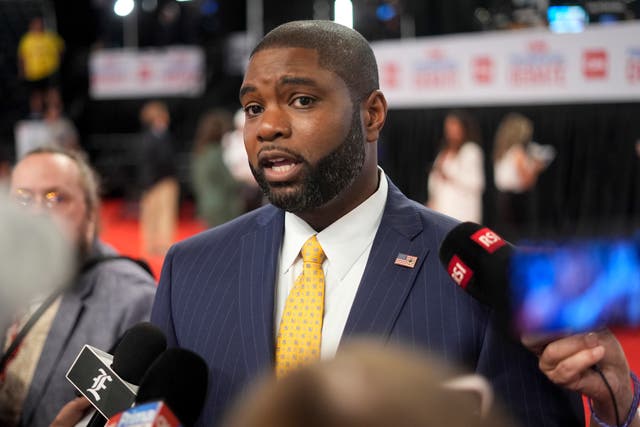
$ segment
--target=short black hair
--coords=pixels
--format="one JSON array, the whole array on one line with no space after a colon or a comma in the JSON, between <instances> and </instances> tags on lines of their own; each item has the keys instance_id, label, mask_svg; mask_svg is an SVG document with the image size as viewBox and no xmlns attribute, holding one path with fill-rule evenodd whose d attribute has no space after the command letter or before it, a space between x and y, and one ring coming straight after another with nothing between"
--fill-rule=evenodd
<instances>
[{"instance_id":1,"label":"short black hair","mask_svg":"<svg viewBox=\"0 0 640 427\"><path fill-rule=\"evenodd\" d=\"M319 62L322 67L335 73L344 81L348 88L353 101L360 102L370 95L373 91L379 89L378 72L375 56L367 40L357 31L331 21L321 20L310 20L308 21L294 21L283 24L270 31L252 51L251 56L262 50L281 47L295 47L317 50L319 58Z\"/></svg>"}]
</instances>

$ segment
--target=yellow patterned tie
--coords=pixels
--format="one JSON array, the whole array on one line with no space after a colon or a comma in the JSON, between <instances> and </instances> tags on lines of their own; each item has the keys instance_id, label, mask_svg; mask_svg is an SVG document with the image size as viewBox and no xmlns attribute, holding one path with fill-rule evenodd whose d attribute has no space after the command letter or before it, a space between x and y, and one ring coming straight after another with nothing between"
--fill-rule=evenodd
<instances>
[{"instance_id":1,"label":"yellow patterned tie","mask_svg":"<svg viewBox=\"0 0 640 427\"><path fill-rule=\"evenodd\" d=\"M297 279L287 298L284 309L277 338L276 351L276 377L282 377L288 372L302 365L319 359L320 353L324 303L324 276L322 265L325 255L315 235L306 241L301 250L301 254L303 261L303 272Z\"/></svg>"}]
</instances>

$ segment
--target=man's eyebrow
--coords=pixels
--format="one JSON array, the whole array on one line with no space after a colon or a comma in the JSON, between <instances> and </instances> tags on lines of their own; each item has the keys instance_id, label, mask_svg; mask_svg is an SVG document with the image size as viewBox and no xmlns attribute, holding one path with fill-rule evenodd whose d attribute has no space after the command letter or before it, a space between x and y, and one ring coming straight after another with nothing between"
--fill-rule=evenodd
<instances>
[{"instance_id":1,"label":"man's eyebrow","mask_svg":"<svg viewBox=\"0 0 640 427\"><path fill-rule=\"evenodd\" d=\"M304 77L288 76L284 76L278 81L278 85L301 85L313 87L317 87L319 86L316 80L310 78ZM248 93L254 92L257 90L255 86L249 85L241 87L239 94L239 98L242 99L242 97Z\"/></svg>"},{"instance_id":2,"label":"man's eyebrow","mask_svg":"<svg viewBox=\"0 0 640 427\"><path fill-rule=\"evenodd\" d=\"M248 85L241 87L241 88L239 92L239 98L241 99L245 94L256 91L256 89L254 86Z\"/></svg>"}]
</instances>

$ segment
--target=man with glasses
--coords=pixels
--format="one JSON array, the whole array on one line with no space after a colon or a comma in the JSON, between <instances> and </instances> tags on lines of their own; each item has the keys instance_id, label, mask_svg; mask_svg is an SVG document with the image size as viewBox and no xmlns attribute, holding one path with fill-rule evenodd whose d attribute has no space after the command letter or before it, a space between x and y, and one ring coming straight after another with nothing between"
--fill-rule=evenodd
<instances>
[{"instance_id":1,"label":"man with glasses","mask_svg":"<svg viewBox=\"0 0 640 427\"><path fill-rule=\"evenodd\" d=\"M74 153L53 149L38 149L27 154L15 167L11 175L10 198L29 213L50 215L61 228L75 248L79 268L75 279L56 294L56 289L19 313L3 339L2 354L8 350L35 311L42 313L14 350L0 374L0 426L48 426L63 405L75 397L74 387L64 377L83 345L87 344L106 350L112 347L122 333L136 323L148 319L155 291L155 282L151 275L131 260L117 258L114 251L98 240L97 233L99 199L95 176L84 160ZM43 300L50 304L43 310L38 310Z\"/></svg>"}]
</instances>

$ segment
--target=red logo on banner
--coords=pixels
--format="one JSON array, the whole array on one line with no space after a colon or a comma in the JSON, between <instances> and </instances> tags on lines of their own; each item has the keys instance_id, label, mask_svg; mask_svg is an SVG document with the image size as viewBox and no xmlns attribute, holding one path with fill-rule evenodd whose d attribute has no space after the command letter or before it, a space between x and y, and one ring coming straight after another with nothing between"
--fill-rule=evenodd
<instances>
[{"instance_id":1,"label":"red logo on banner","mask_svg":"<svg viewBox=\"0 0 640 427\"><path fill-rule=\"evenodd\" d=\"M460 259L455 255L451 259L448 265L448 272L454 281L465 290L473 275L473 271Z\"/></svg>"},{"instance_id":2,"label":"red logo on banner","mask_svg":"<svg viewBox=\"0 0 640 427\"><path fill-rule=\"evenodd\" d=\"M583 55L582 68L583 74L586 79L605 79L608 74L608 58L607 51L603 49L592 49L584 51Z\"/></svg>"},{"instance_id":3,"label":"red logo on banner","mask_svg":"<svg viewBox=\"0 0 640 427\"><path fill-rule=\"evenodd\" d=\"M152 73L152 71L148 65L144 63L142 63L139 68L138 71L138 78L141 80L147 80L151 77Z\"/></svg>"},{"instance_id":4,"label":"red logo on banner","mask_svg":"<svg viewBox=\"0 0 640 427\"><path fill-rule=\"evenodd\" d=\"M528 43L528 49L530 52L539 53L545 53L549 51L549 48L546 42L542 40L534 40Z\"/></svg>"},{"instance_id":5,"label":"red logo on banner","mask_svg":"<svg viewBox=\"0 0 640 427\"><path fill-rule=\"evenodd\" d=\"M399 84L399 66L394 62L387 62L381 67L382 75L383 86L390 88L396 88Z\"/></svg>"},{"instance_id":6,"label":"red logo on banner","mask_svg":"<svg viewBox=\"0 0 640 427\"><path fill-rule=\"evenodd\" d=\"M442 59L446 56L445 55L442 49L433 48L425 51L425 57L430 59L437 60Z\"/></svg>"},{"instance_id":7,"label":"red logo on banner","mask_svg":"<svg viewBox=\"0 0 640 427\"><path fill-rule=\"evenodd\" d=\"M493 82L493 60L488 56L478 56L473 59L472 64L473 73L473 77L475 81L481 84L487 84Z\"/></svg>"},{"instance_id":8,"label":"red logo on banner","mask_svg":"<svg viewBox=\"0 0 640 427\"><path fill-rule=\"evenodd\" d=\"M640 82L640 49L632 49L628 54L625 68L625 72L628 83L635 84Z\"/></svg>"},{"instance_id":9,"label":"red logo on banner","mask_svg":"<svg viewBox=\"0 0 640 427\"><path fill-rule=\"evenodd\" d=\"M484 227L472 235L470 238L478 244L488 252L493 253L507 243L498 235L493 231L486 227Z\"/></svg>"}]
</instances>

